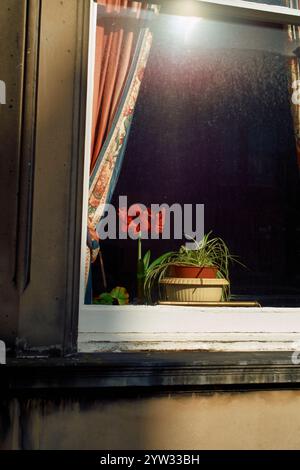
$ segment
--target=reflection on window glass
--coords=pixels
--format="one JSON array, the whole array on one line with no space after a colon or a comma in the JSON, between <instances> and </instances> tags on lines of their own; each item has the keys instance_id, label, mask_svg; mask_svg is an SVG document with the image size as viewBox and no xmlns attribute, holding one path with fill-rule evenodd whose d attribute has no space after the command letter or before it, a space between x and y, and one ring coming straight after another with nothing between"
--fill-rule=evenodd
<instances>
[{"instance_id":1,"label":"reflection on window glass","mask_svg":"<svg viewBox=\"0 0 300 470\"><path fill-rule=\"evenodd\" d=\"M258 3L271 5L288 7L291 8L295 9L299 9L299 4L298 0L246 0L254 3Z\"/></svg>"},{"instance_id":2,"label":"reflection on window glass","mask_svg":"<svg viewBox=\"0 0 300 470\"><path fill-rule=\"evenodd\" d=\"M127 195L129 205L139 202L148 207L153 203L205 204L205 230L223 238L233 254L237 255L246 268L236 265L231 266L231 290L235 299L260 301L262 305L300 305L300 187L297 148L299 133L299 105L292 103L292 84L299 76L297 35L291 38L290 29L282 26L216 21L200 18L161 15L151 21L152 43L136 103L131 127L117 182L111 197L112 204L119 207L119 196ZM125 286L132 301L137 296L136 277L136 264L137 243L133 240L104 240L101 245L108 291L116 286ZM170 250L177 250L185 240L183 236L182 240L143 240L143 251L151 250L152 259ZM103 292L103 274L98 263L94 263L92 271L94 296ZM281 4L285 2L264 0L264 4Z\"/></svg>"}]
</instances>

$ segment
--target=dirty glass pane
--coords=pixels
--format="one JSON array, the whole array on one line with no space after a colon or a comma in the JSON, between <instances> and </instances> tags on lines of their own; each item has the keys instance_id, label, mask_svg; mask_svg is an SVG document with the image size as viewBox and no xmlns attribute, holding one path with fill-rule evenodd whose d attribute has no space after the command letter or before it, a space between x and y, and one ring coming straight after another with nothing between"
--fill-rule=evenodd
<instances>
[{"instance_id":1,"label":"dirty glass pane","mask_svg":"<svg viewBox=\"0 0 300 470\"><path fill-rule=\"evenodd\" d=\"M298 144L300 138L297 93L293 104L293 83L299 76L299 43L297 30L281 26L221 21L165 15L161 14L151 24L153 43L141 87L120 175L112 199L113 206L118 207L120 196L127 195L129 205L139 202L148 206L155 203L205 204L205 232L212 232L225 240L233 254L237 255L246 268L236 265L231 268L232 291L238 300L258 300L264 306L300 306L300 192ZM126 287L132 300L136 294L136 240L103 240L102 251L109 289L117 285ZM152 259L167 251L176 250L185 240L183 236L182 240L143 240L143 251L151 249ZM103 288L99 262L93 265L94 293L100 293Z\"/></svg>"}]
</instances>

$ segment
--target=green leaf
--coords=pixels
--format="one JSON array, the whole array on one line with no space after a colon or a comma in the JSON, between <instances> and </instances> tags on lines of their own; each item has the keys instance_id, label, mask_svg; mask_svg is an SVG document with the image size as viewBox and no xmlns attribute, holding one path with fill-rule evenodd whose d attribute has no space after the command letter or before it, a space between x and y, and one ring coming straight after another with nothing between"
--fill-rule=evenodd
<instances>
[{"instance_id":1,"label":"green leaf","mask_svg":"<svg viewBox=\"0 0 300 470\"><path fill-rule=\"evenodd\" d=\"M167 252L159 257L150 264L149 269L150 270L151 270L157 266L161 264L169 257L175 253L172 252Z\"/></svg>"},{"instance_id":2,"label":"green leaf","mask_svg":"<svg viewBox=\"0 0 300 470\"><path fill-rule=\"evenodd\" d=\"M103 293L94 299L93 303L95 304L104 305L113 305L114 301L114 297L109 293L105 292L107 293Z\"/></svg>"},{"instance_id":3,"label":"green leaf","mask_svg":"<svg viewBox=\"0 0 300 470\"><path fill-rule=\"evenodd\" d=\"M151 254L151 252L149 249L145 254L143 258L144 268L144 269L146 272L149 266Z\"/></svg>"},{"instance_id":4,"label":"green leaf","mask_svg":"<svg viewBox=\"0 0 300 470\"><path fill-rule=\"evenodd\" d=\"M110 294L112 298L117 300L119 305L125 305L129 303L129 295L125 287L115 287L111 292Z\"/></svg>"}]
</instances>

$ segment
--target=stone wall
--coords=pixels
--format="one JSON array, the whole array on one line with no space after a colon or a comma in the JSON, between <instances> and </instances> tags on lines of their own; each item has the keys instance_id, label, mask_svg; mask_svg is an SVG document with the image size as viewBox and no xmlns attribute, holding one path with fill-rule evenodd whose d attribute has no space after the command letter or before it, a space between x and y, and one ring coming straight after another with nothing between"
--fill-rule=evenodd
<instances>
[{"instance_id":1,"label":"stone wall","mask_svg":"<svg viewBox=\"0 0 300 470\"><path fill-rule=\"evenodd\" d=\"M300 391L262 391L260 392L200 394L186 394L125 398L92 398L82 397L47 399L15 399L1 405L1 423L2 449L93 449L102 450L125 449L287 449L300 449Z\"/></svg>"}]
</instances>

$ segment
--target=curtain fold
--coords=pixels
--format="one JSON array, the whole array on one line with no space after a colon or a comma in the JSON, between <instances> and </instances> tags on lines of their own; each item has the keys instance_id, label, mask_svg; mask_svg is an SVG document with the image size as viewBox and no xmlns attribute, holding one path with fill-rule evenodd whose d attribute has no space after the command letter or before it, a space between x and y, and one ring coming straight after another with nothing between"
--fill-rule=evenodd
<instances>
[{"instance_id":1,"label":"curtain fold","mask_svg":"<svg viewBox=\"0 0 300 470\"><path fill-rule=\"evenodd\" d=\"M299 48L300 40L300 27L295 25L288 25L288 37L289 43L293 45L295 48L293 52L293 56L289 56L290 83L290 89L292 89L292 85L295 81L300 80L300 46ZM300 106L291 102L294 130L295 139L297 156L298 167L300 170ZM300 0L285 0L285 6L296 9L300 9Z\"/></svg>"},{"instance_id":2,"label":"curtain fold","mask_svg":"<svg viewBox=\"0 0 300 470\"><path fill-rule=\"evenodd\" d=\"M94 95L92 142L91 171L93 170L101 148L111 126L124 85L128 72L133 52L133 48L140 28L140 20L142 8L142 4L138 2L130 2L123 0L99 0L100 16L96 29L96 53L95 62ZM144 4L143 9L147 8Z\"/></svg>"},{"instance_id":3,"label":"curtain fold","mask_svg":"<svg viewBox=\"0 0 300 470\"><path fill-rule=\"evenodd\" d=\"M94 78L94 92L92 138L89 199L88 204L88 231L85 272L86 296L85 303L92 303L90 263L95 261L99 252L99 237L97 233L97 226L103 214L103 204L110 202L122 164L135 106L145 68L147 63L152 41L152 35L146 23L145 18L149 18L148 13L153 14L152 6L136 2L121 0L98 0L99 15L96 36L96 54Z\"/></svg>"},{"instance_id":4,"label":"curtain fold","mask_svg":"<svg viewBox=\"0 0 300 470\"><path fill-rule=\"evenodd\" d=\"M294 132L296 145L297 159L299 170L300 168L300 105L291 103L294 128ZM294 58L290 59L290 76L291 84L297 80L300 84L300 77L299 56Z\"/></svg>"},{"instance_id":5,"label":"curtain fold","mask_svg":"<svg viewBox=\"0 0 300 470\"><path fill-rule=\"evenodd\" d=\"M103 209L101 205L109 202L111 196L119 173L133 116L135 106L147 61L151 46L152 36L149 30L146 28L140 32L135 54L123 93L109 133L103 145L90 177L89 208L89 225L92 234L101 218Z\"/></svg>"}]
</instances>

